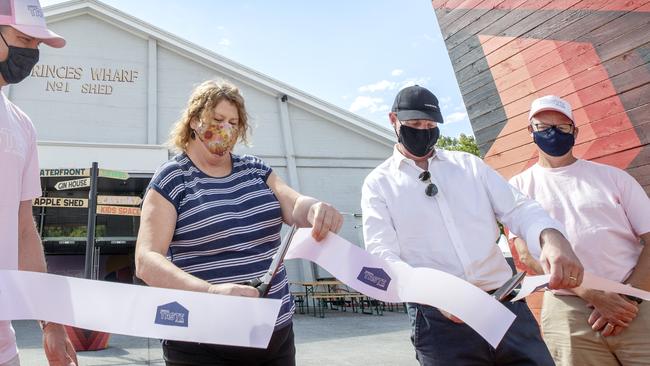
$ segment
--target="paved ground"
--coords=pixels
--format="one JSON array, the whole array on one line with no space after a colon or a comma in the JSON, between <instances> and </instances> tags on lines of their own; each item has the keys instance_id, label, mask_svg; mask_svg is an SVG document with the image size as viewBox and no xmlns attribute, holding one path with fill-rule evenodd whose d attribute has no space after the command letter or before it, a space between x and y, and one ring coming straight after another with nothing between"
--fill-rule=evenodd
<instances>
[{"instance_id":1,"label":"paved ground","mask_svg":"<svg viewBox=\"0 0 650 366\"><path fill-rule=\"evenodd\" d=\"M409 338L410 331L408 319L405 313L385 312L383 316L335 312L329 311L324 319L317 318L307 315L295 315L294 328L296 335L297 357L297 366L323 365L399 365L412 366L417 365ZM110 341L110 347L104 351L84 352L79 354L80 365L87 366L112 365L164 365L159 340L113 335ZM36 323L32 321L14 322L21 352L22 366L40 366L47 365L41 346L41 334Z\"/></svg>"}]
</instances>

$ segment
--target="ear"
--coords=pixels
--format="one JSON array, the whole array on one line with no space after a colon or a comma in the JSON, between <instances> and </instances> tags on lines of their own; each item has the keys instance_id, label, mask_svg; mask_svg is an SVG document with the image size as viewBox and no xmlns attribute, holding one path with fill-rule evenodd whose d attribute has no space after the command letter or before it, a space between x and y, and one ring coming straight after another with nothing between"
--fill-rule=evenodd
<instances>
[{"instance_id":1,"label":"ear","mask_svg":"<svg viewBox=\"0 0 650 366\"><path fill-rule=\"evenodd\" d=\"M391 125L395 128L399 123L399 121L395 112L389 112L389 114L388 114Z\"/></svg>"},{"instance_id":2,"label":"ear","mask_svg":"<svg viewBox=\"0 0 650 366\"><path fill-rule=\"evenodd\" d=\"M191 119L189 124L192 129L196 130L198 127L199 123L198 118L195 118Z\"/></svg>"},{"instance_id":3,"label":"ear","mask_svg":"<svg viewBox=\"0 0 650 366\"><path fill-rule=\"evenodd\" d=\"M531 135L531 137L533 133L533 129L532 124L529 124L527 128L528 131Z\"/></svg>"},{"instance_id":4,"label":"ear","mask_svg":"<svg viewBox=\"0 0 650 366\"><path fill-rule=\"evenodd\" d=\"M578 138L579 129L576 125L574 128L574 139L577 140Z\"/></svg>"}]
</instances>

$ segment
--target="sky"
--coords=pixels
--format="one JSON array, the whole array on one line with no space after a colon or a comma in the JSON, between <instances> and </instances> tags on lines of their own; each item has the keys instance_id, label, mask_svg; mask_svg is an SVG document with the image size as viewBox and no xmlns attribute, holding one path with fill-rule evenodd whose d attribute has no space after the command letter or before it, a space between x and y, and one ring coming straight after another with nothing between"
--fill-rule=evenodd
<instances>
[{"instance_id":1,"label":"sky","mask_svg":"<svg viewBox=\"0 0 650 366\"><path fill-rule=\"evenodd\" d=\"M473 134L434 11L429 0L340 0L320 1L298 0L257 1L247 0L102 0L107 4L155 26L335 105L359 115L385 128L390 128L388 113L397 92L405 86L416 84L429 88L438 98L445 121L440 127L443 135L457 137L460 133ZM41 0L42 6L64 2L60 0Z\"/></svg>"}]
</instances>

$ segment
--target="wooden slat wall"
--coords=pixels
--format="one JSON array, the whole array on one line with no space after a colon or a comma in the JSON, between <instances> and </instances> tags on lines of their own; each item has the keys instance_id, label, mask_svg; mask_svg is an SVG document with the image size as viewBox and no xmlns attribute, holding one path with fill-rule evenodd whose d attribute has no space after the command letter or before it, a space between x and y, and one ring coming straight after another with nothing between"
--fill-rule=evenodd
<instances>
[{"instance_id":1,"label":"wooden slat wall","mask_svg":"<svg viewBox=\"0 0 650 366\"><path fill-rule=\"evenodd\" d=\"M475 135L485 161L508 178L524 170L536 160L535 147L527 130L527 117L531 101L542 95L555 94L567 99L573 105L576 122L580 129L575 151L576 156L613 165L628 170L650 194L650 0L609 1L601 0L432 0Z\"/></svg>"}]
</instances>

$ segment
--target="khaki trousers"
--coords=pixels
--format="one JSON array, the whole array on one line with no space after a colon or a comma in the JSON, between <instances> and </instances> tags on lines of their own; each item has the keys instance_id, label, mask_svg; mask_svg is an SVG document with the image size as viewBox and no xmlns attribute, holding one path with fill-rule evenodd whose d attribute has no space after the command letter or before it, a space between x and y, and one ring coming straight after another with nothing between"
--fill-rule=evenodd
<instances>
[{"instance_id":1,"label":"khaki trousers","mask_svg":"<svg viewBox=\"0 0 650 366\"><path fill-rule=\"evenodd\" d=\"M544 301L541 315L543 336L546 343L556 364L560 366L582 366L595 365L599 366L632 365L650 365L650 302L646 301L639 305L639 313L627 329L617 336L602 337L599 332L593 331L588 323L588 318L592 311L584 300L576 296L569 296L555 295L548 290L544 296Z\"/></svg>"}]
</instances>

